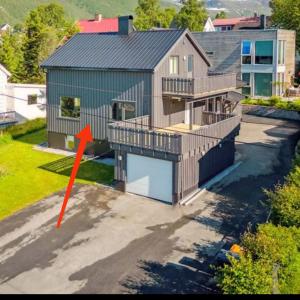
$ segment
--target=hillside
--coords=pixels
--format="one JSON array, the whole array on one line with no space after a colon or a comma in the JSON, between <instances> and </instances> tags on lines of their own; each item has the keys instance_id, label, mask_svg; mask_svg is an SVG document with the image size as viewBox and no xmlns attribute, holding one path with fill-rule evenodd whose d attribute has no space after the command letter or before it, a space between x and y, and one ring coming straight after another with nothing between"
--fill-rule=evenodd
<instances>
[{"instance_id":1,"label":"hillside","mask_svg":"<svg viewBox=\"0 0 300 300\"><path fill-rule=\"evenodd\" d=\"M125 14L133 14L134 8L136 7L138 0L53 0L0 0L0 23L8 23L13 25L22 22L26 14L33 8L38 5L43 3L56 2L60 3L64 6L67 13L73 20L84 18L92 17L96 11L100 12L106 17L110 17ZM254 11L261 13L269 13L268 0L205 0L206 5L209 10L210 15L214 17L218 10L224 8L228 10L228 16L252 15ZM162 5L165 6L176 5L178 9L180 7L179 0L161 0Z\"/></svg>"}]
</instances>

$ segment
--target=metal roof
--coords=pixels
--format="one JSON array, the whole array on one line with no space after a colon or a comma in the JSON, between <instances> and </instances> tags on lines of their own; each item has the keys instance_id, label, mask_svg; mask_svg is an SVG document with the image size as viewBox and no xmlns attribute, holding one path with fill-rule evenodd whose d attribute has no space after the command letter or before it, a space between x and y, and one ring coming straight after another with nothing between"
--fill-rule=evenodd
<instances>
[{"instance_id":1,"label":"metal roof","mask_svg":"<svg viewBox=\"0 0 300 300\"><path fill-rule=\"evenodd\" d=\"M66 44L61 47L42 63L40 67L49 68L53 67L74 68L103 69L122 69L145 70L153 70L156 66L167 53L175 43L185 32L185 30L156 30L152 31L135 31L126 36L115 33L79 33L72 37Z\"/></svg>"}]
</instances>

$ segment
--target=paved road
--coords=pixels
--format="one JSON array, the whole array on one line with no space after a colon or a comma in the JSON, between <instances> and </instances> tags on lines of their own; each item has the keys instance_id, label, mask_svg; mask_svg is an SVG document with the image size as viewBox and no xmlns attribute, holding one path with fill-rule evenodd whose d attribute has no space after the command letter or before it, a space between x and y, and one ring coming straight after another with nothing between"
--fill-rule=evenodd
<instances>
[{"instance_id":1,"label":"paved road","mask_svg":"<svg viewBox=\"0 0 300 300\"><path fill-rule=\"evenodd\" d=\"M243 123L237 146L237 160L243 161L240 167L217 184L212 190L200 195L192 205L185 207L173 207L135 195L123 194L106 187L77 185L70 200L63 224L60 230L54 228L63 198L64 190L24 210L0 223L0 293L168 293L212 293L216 292L210 282L210 272L208 265L226 242L237 239L247 226L248 222L255 223L265 221L268 213L262 189L271 187L282 180L288 172L295 143L299 135L298 127L291 123L251 117L247 122L257 122L265 124Z\"/></svg>"}]
</instances>

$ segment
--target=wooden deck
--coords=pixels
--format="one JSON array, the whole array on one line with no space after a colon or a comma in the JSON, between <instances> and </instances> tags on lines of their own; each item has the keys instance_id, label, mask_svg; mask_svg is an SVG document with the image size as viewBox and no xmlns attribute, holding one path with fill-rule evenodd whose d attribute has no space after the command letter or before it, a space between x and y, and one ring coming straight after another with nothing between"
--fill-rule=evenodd
<instances>
[{"instance_id":1,"label":"wooden deck","mask_svg":"<svg viewBox=\"0 0 300 300\"><path fill-rule=\"evenodd\" d=\"M189 125L188 124L180 123L172 126L161 129L156 130L157 132L161 132L173 134L188 133L192 131L197 130L201 128L201 126L194 124L192 126L192 130L191 130Z\"/></svg>"}]
</instances>

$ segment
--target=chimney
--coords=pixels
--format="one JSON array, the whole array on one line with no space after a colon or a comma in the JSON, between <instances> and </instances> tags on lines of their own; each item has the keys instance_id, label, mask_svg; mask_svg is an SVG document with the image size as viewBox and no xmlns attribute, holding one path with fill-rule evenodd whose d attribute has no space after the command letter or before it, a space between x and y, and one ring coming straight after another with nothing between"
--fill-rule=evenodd
<instances>
[{"instance_id":1,"label":"chimney","mask_svg":"<svg viewBox=\"0 0 300 300\"><path fill-rule=\"evenodd\" d=\"M119 34L122 35L129 35L133 30L133 16L120 16L118 19L119 30Z\"/></svg>"},{"instance_id":2,"label":"chimney","mask_svg":"<svg viewBox=\"0 0 300 300\"><path fill-rule=\"evenodd\" d=\"M102 14L98 13L96 13L95 16L95 21L99 21L99 23L102 19Z\"/></svg>"},{"instance_id":3,"label":"chimney","mask_svg":"<svg viewBox=\"0 0 300 300\"><path fill-rule=\"evenodd\" d=\"M261 29L266 29L267 27L267 19L266 15L261 15L260 18L260 25Z\"/></svg>"}]
</instances>

